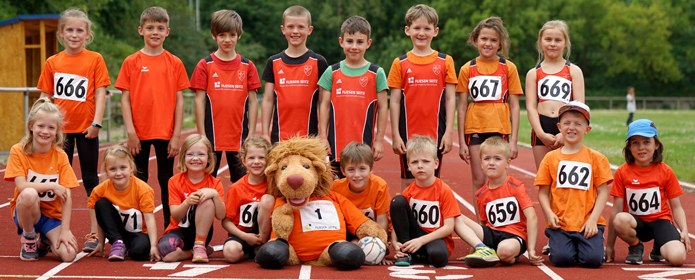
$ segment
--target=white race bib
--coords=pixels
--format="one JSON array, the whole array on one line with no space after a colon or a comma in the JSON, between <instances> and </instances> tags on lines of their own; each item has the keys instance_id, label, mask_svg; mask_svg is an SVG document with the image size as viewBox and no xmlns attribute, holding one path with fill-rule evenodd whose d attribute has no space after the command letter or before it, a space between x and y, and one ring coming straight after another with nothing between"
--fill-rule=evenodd
<instances>
[{"instance_id":1,"label":"white race bib","mask_svg":"<svg viewBox=\"0 0 695 280\"><path fill-rule=\"evenodd\" d=\"M436 228L440 227L441 213L439 203L439 201L427 201L410 198L410 205L413 212L414 216L417 221L419 226L425 228Z\"/></svg>"},{"instance_id":2,"label":"white race bib","mask_svg":"<svg viewBox=\"0 0 695 280\"><path fill-rule=\"evenodd\" d=\"M258 206L259 202L254 201L240 206L239 212L240 214L239 221L239 225L245 227L250 228L254 228L254 221L257 220L258 212Z\"/></svg>"},{"instance_id":3,"label":"white race bib","mask_svg":"<svg viewBox=\"0 0 695 280\"><path fill-rule=\"evenodd\" d=\"M303 232L307 232L321 230L340 230L341 223L336 209L333 203L327 200L316 200L314 201L310 201L305 207L300 210L301 223Z\"/></svg>"},{"instance_id":4,"label":"white race bib","mask_svg":"<svg viewBox=\"0 0 695 280\"><path fill-rule=\"evenodd\" d=\"M184 228L188 228L190 225L192 220L194 219L196 210L197 209L197 205L193 205L189 207L186 214L183 218L179 223L179 227Z\"/></svg>"},{"instance_id":5,"label":"white race bib","mask_svg":"<svg viewBox=\"0 0 695 280\"><path fill-rule=\"evenodd\" d=\"M537 88L537 93L539 98L543 100L551 100L558 101L566 103L570 102L572 94L572 82L566 78L555 76L549 75L538 81Z\"/></svg>"},{"instance_id":6,"label":"white race bib","mask_svg":"<svg viewBox=\"0 0 695 280\"><path fill-rule=\"evenodd\" d=\"M587 191L592 185L592 169L590 164L582 162L568 161L561 161L558 165L558 171L556 179L557 183L556 188L572 188Z\"/></svg>"},{"instance_id":7,"label":"white race bib","mask_svg":"<svg viewBox=\"0 0 695 280\"><path fill-rule=\"evenodd\" d=\"M519 223L521 221L520 216L520 210L519 204L515 197L507 197L488 202L486 206L486 213L489 223L495 227L499 227L511 224Z\"/></svg>"},{"instance_id":8,"label":"white race bib","mask_svg":"<svg viewBox=\"0 0 695 280\"><path fill-rule=\"evenodd\" d=\"M85 102L89 84L89 80L85 77L77 75L56 72L54 76L54 98L59 99L63 99L81 102Z\"/></svg>"},{"instance_id":9,"label":"white race bib","mask_svg":"<svg viewBox=\"0 0 695 280\"><path fill-rule=\"evenodd\" d=\"M124 226L127 231L132 232L141 232L143 228L143 217L142 212L136 209L130 208L132 209L122 210L117 206L113 205L119 213L122 220Z\"/></svg>"},{"instance_id":10,"label":"white race bib","mask_svg":"<svg viewBox=\"0 0 695 280\"><path fill-rule=\"evenodd\" d=\"M364 209L360 209L361 212L367 217L374 221L375 221L375 215L373 209L371 207Z\"/></svg>"},{"instance_id":11,"label":"white race bib","mask_svg":"<svg viewBox=\"0 0 695 280\"><path fill-rule=\"evenodd\" d=\"M626 188L626 198L627 200L629 213L636 215L646 215L661 212L662 207L661 204L661 198L660 194L659 187L652 187L654 188L642 189L636 189Z\"/></svg>"},{"instance_id":12,"label":"white race bib","mask_svg":"<svg viewBox=\"0 0 695 280\"><path fill-rule=\"evenodd\" d=\"M497 76L477 76L469 79L468 87L470 96L475 102L482 101L497 101L502 99L502 81L501 77Z\"/></svg>"},{"instance_id":13,"label":"white race bib","mask_svg":"<svg viewBox=\"0 0 695 280\"><path fill-rule=\"evenodd\" d=\"M55 183L59 183L59 175L57 174L50 175L42 174L37 173L30 169L29 169L27 173L27 182L34 183L48 183L50 182ZM41 192L37 195L39 195L40 201L47 202L54 201L56 198L56 196L52 190L49 190L45 192Z\"/></svg>"}]
</instances>

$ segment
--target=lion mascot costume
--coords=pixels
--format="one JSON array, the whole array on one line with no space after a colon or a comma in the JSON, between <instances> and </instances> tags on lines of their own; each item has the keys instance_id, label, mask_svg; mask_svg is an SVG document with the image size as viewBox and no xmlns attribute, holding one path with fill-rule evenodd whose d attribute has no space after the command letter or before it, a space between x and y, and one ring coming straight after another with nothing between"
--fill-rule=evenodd
<instances>
[{"instance_id":1,"label":"lion mascot costume","mask_svg":"<svg viewBox=\"0 0 695 280\"><path fill-rule=\"evenodd\" d=\"M277 198L272 215L272 230L271 240L259 248L255 260L261 267L275 269L288 265L296 265L303 264L319 266L334 266L341 270L350 270L359 268L364 263L365 255L361 248L355 244L345 241L347 230L361 239L367 236L377 237L387 245L387 234L378 224L367 217L351 202L341 195L331 191L333 172L326 160L327 154L318 138L297 137L279 143L269 154L266 175L269 193Z\"/></svg>"}]
</instances>

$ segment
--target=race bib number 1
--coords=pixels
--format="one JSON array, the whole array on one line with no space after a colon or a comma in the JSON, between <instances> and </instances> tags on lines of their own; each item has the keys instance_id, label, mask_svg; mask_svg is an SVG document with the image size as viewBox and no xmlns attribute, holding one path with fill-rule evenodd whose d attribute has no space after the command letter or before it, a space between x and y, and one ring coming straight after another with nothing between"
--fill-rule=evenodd
<instances>
[{"instance_id":1,"label":"race bib number 1","mask_svg":"<svg viewBox=\"0 0 695 280\"><path fill-rule=\"evenodd\" d=\"M626 196L628 205L629 213L636 215L646 215L661 212L662 207L660 194L659 187L653 187L655 188L641 189L634 189L626 188Z\"/></svg>"},{"instance_id":2,"label":"race bib number 1","mask_svg":"<svg viewBox=\"0 0 695 280\"><path fill-rule=\"evenodd\" d=\"M440 227L441 214L440 210L440 206L438 201L427 201L410 198L410 205L413 212L414 216L417 221L419 226L425 228L436 228Z\"/></svg>"},{"instance_id":3,"label":"race bib number 1","mask_svg":"<svg viewBox=\"0 0 695 280\"><path fill-rule=\"evenodd\" d=\"M572 188L587 191L592 185L592 169L590 164L582 162L568 161L560 161L557 174L557 188Z\"/></svg>"},{"instance_id":4,"label":"race bib number 1","mask_svg":"<svg viewBox=\"0 0 695 280\"><path fill-rule=\"evenodd\" d=\"M300 210L301 223L303 232L307 232L321 230L340 230L341 224L338 214L333 202L325 200L317 200L315 201L310 201L305 207Z\"/></svg>"},{"instance_id":5,"label":"race bib number 1","mask_svg":"<svg viewBox=\"0 0 695 280\"><path fill-rule=\"evenodd\" d=\"M489 223L495 227L499 227L520 222L519 205L515 197L507 197L492 201L487 203L486 208L486 213Z\"/></svg>"},{"instance_id":6,"label":"race bib number 1","mask_svg":"<svg viewBox=\"0 0 695 280\"><path fill-rule=\"evenodd\" d=\"M496 101L501 100L502 96L502 90L501 77L497 76L477 76L469 79L469 92L473 100L477 102L480 101Z\"/></svg>"},{"instance_id":7,"label":"race bib number 1","mask_svg":"<svg viewBox=\"0 0 695 280\"><path fill-rule=\"evenodd\" d=\"M77 75L56 72L54 76L54 98L59 99L63 99L81 102L85 102L89 83L89 80L85 77Z\"/></svg>"},{"instance_id":8,"label":"race bib number 1","mask_svg":"<svg viewBox=\"0 0 695 280\"><path fill-rule=\"evenodd\" d=\"M240 206L239 213L240 213L239 224L241 226L249 228L254 228L254 222L257 221L258 211L258 206L259 202L254 201Z\"/></svg>"},{"instance_id":9,"label":"race bib number 1","mask_svg":"<svg viewBox=\"0 0 695 280\"><path fill-rule=\"evenodd\" d=\"M30 169L29 169L27 173L27 182L36 183L59 183L59 175L57 174L48 175L44 174L40 174ZM39 200L43 202L48 202L56 200L56 196L52 190L47 190L49 191L39 193Z\"/></svg>"},{"instance_id":10,"label":"race bib number 1","mask_svg":"<svg viewBox=\"0 0 695 280\"><path fill-rule=\"evenodd\" d=\"M142 212L136 209L121 210L118 206L114 205L122 219L123 224L126 230L130 232L141 232L143 228L143 219Z\"/></svg>"},{"instance_id":11,"label":"race bib number 1","mask_svg":"<svg viewBox=\"0 0 695 280\"><path fill-rule=\"evenodd\" d=\"M543 100L552 100L564 102L566 103L570 101L572 90L571 86L572 82L569 80L561 77L555 76L546 76L538 82L538 89L537 87L538 96Z\"/></svg>"}]
</instances>

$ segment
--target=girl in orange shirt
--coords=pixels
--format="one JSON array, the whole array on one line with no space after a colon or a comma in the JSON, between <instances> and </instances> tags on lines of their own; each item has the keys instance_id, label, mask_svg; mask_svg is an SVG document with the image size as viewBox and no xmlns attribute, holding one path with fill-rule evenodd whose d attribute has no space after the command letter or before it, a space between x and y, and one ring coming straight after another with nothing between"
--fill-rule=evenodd
<instances>
[{"instance_id":1,"label":"girl in orange shirt","mask_svg":"<svg viewBox=\"0 0 695 280\"><path fill-rule=\"evenodd\" d=\"M146 260L157 261L161 259L157 247L157 230L154 215L154 190L144 182L133 175L136 169L133 157L125 146L119 144L112 146L106 150L101 169L106 173L108 180L98 185L93 191L88 203L88 208L95 210L99 226L98 230L99 244L88 256L92 256L97 252L103 255L105 236L112 245L109 257L109 261L121 261L125 259L126 255L136 261L142 261Z\"/></svg>"},{"instance_id":2,"label":"girl in orange shirt","mask_svg":"<svg viewBox=\"0 0 695 280\"><path fill-rule=\"evenodd\" d=\"M65 154L61 148L64 138L61 129L63 121L60 107L51 103L47 98L41 98L33 106L27 118L26 132L20 143L14 145L11 149L4 177L6 181L13 182L16 187L10 205L22 244L20 259L27 261L34 261L47 254L49 249L64 262L72 261L76 256L77 242L70 230L71 211L72 203L70 189L78 186L78 182Z\"/></svg>"},{"instance_id":3,"label":"girl in orange shirt","mask_svg":"<svg viewBox=\"0 0 695 280\"><path fill-rule=\"evenodd\" d=\"M36 87L42 91L41 97L53 97L55 104L60 106L65 112L63 127L65 138L64 148L71 165L75 145L77 145L81 172L87 196L91 195L92 189L99 184L98 168L99 141L98 136L104 114L105 102L105 88L111 84L104 60L99 53L87 50L84 47L93 40L92 23L84 12L76 9L68 9L61 14L57 29L58 41L64 46L65 50L47 59ZM98 242L96 238L97 224L94 211L89 209L91 225L91 233L87 235L83 251L90 252L97 246Z\"/></svg>"}]
</instances>

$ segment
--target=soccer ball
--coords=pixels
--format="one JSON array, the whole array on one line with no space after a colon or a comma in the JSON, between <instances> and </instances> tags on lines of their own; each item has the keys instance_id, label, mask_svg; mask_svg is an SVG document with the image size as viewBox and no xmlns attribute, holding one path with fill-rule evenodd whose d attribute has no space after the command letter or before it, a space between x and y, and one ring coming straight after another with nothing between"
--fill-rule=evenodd
<instances>
[{"instance_id":1,"label":"soccer ball","mask_svg":"<svg viewBox=\"0 0 695 280\"><path fill-rule=\"evenodd\" d=\"M385 256L386 252L386 246L379 238L367 236L358 241L358 245L363 251L365 255L365 260L364 264L371 265L377 265L381 263Z\"/></svg>"}]
</instances>

